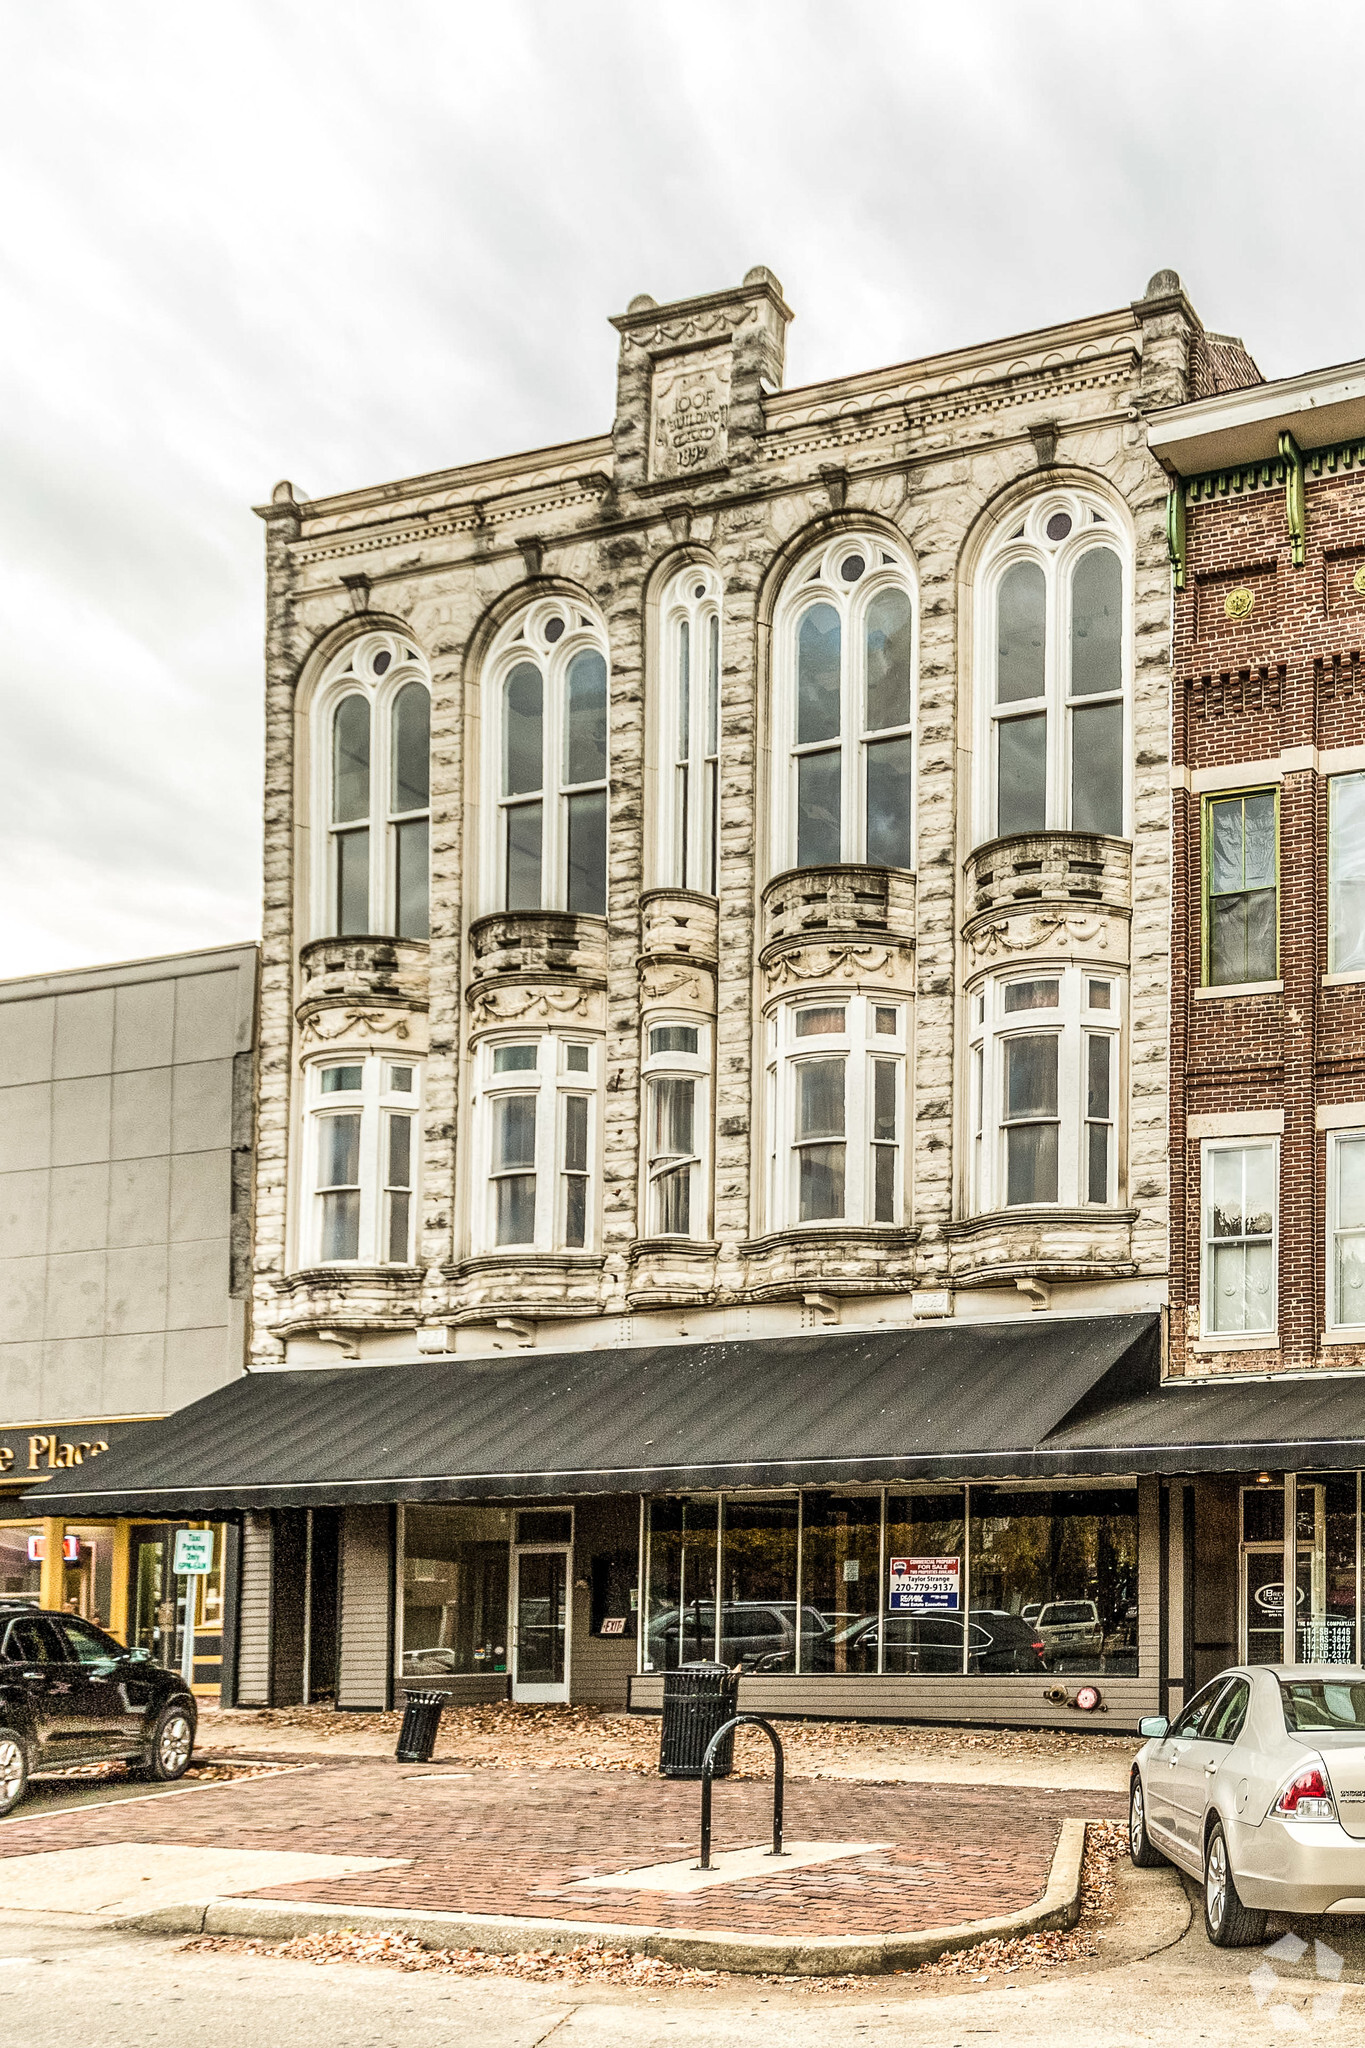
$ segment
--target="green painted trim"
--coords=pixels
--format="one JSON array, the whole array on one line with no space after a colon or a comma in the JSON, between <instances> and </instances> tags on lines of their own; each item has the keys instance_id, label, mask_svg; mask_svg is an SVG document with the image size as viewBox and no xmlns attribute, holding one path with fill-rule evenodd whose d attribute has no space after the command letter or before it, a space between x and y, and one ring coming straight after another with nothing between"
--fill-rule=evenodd
<instances>
[{"instance_id":1,"label":"green painted trim","mask_svg":"<svg viewBox=\"0 0 1365 2048\"><path fill-rule=\"evenodd\" d=\"M1275 836L1276 946L1276 980L1281 972L1281 938L1280 925L1281 879L1280 827L1281 821L1280 788L1278 784L1257 784L1240 787L1200 793L1201 877L1201 987L1224 986L1235 989L1239 984L1213 984L1210 979L1209 962L1211 927L1209 911L1211 868L1211 848L1210 813L1214 804L1237 798L1272 793L1274 798Z\"/></svg>"},{"instance_id":2,"label":"green painted trim","mask_svg":"<svg viewBox=\"0 0 1365 2048\"><path fill-rule=\"evenodd\" d=\"M1286 521L1291 545L1291 560L1294 566L1302 566L1305 560L1306 516L1303 457L1293 435L1286 430L1279 435L1278 448L1285 467Z\"/></svg>"},{"instance_id":3,"label":"green painted trim","mask_svg":"<svg viewBox=\"0 0 1365 2048\"><path fill-rule=\"evenodd\" d=\"M1174 569L1174 583L1177 590L1185 589L1186 571L1186 499L1184 490L1178 485L1168 493L1167 508L1167 534L1169 555Z\"/></svg>"}]
</instances>

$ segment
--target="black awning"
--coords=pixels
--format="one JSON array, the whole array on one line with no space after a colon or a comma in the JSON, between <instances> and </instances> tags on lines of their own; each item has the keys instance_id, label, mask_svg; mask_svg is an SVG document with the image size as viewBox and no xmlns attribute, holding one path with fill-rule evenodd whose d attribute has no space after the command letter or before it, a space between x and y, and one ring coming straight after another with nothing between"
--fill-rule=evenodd
<instances>
[{"instance_id":1,"label":"black awning","mask_svg":"<svg viewBox=\"0 0 1365 2048\"><path fill-rule=\"evenodd\" d=\"M1121 1402L1158 1383L1160 1320L1152 1313L1108 1318L1050 1318L553 1354L521 1353L468 1361L263 1372L233 1382L68 1476L28 1494L36 1512L198 1515L246 1508L573 1495L627 1491L1059 1474L1091 1467L1049 1451L1052 1433L1106 1401Z\"/></svg>"},{"instance_id":2,"label":"black awning","mask_svg":"<svg viewBox=\"0 0 1365 2048\"><path fill-rule=\"evenodd\" d=\"M1087 1461L1088 1468L1169 1474L1240 1470L1353 1470L1365 1466L1365 1376L1316 1373L1310 1376L1275 1375L1245 1380L1176 1380L1071 1417L1049 1440L1049 1449Z\"/></svg>"}]
</instances>

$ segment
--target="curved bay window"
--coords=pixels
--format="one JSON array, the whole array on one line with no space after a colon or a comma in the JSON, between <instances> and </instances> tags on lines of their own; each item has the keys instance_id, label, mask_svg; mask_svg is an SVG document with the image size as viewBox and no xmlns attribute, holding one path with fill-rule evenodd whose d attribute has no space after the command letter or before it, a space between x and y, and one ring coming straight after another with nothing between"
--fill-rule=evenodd
<instances>
[{"instance_id":1,"label":"curved bay window","mask_svg":"<svg viewBox=\"0 0 1365 2048\"><path fill-rule=\"evenodd\" d=\"M981 838L1060 829L1123 837L1127 827L1127 696L1131 662L1126 556L1114 513L1100 500L1083 493L1047 493L1006 524L983 563L977 632L982 664L978 687L987 718L983 739L987 768Z\"/></svg>"},{"instance_id":2,"label":"curved bay window","mask_svg":"<svg viewBox=\"0 0 1365 2048\"><path fill-rule=\"evenodd\" d=\"M774 708L774 866L778 868L860 863L899 868L913 867L912 792L915 642L912 569L906 556L877 535L843 535L800 563L789 581L777 618Z\"/></svg>"},{"instance_id":3,"label":"curved bay window","mask_svg":"<svg viewBox=\"0 0 1365 2048\"><path fill-rule=\"evenodd\" d=\"M601 1049L597 1043L568 1032L518 1036L479 1047L481 1152L488 1200L473 1203L482 1250L585 1251L596 1243L597 1103Z\"/></svg>"},{"instance_id":4,"label":"curved bay window","mask_svg":"<svg viewBox=\"0 0 1365 2048\"><path fill-rule=\"evenodd\" d=\"M318 769L317 812L325 822L325 853L314 879L314 922L320 936L387 934L425 940L429 935L430 696L426 667L415 646L395 634L370 633L350 644L331 666L315 701L314 723Z\"/></svg>"},{"instance_id":5,"label":"curved bay window","mask_svg":"<svg viewBox=\"0 0 1365 2048\"><path fill-rule=\"evenodd\" d=\"M705 1238L709 1228L709 1057L708 1028L694 1019L654 1020L647 1027L645 1037L645 1230L648 1235Z\"/></svg>"},{"instance_id":6,"label":"curved bay window","mask_svg":"<svg viewBox=\"0 0 1365 2048\"><path fill-rule=\"evenodd\" d=\"M668 885L712 895L717 893L718 833L718 765L720 705L720 583L713 570L691 563L667 585L660 611L660 711L658 729L659 874Z\"/></svg>"},{"instance_id":7,"label":"curved bay window","mask_svg":"<svg viewBox=\"0 0 1365 2048\"><path fill-rule=\"evenodd\" d=\"M306 1074L307 1129L306 1160L308 1191L299 1252L304 1265L408 1265L414 1261L421 1072L415 1062L382 1056L356 1054L331 1057L309 1067Z\"/></svg>"},{"instance_id":8,"label":"curved bay window","mask_svg":"<svg viewBox=\"0 0 1365 2048\"><path fill-rule=\"evenodd\" d=\"M994 977L969 993L969 1080L971 1207L974 1213L1017 1207L1111 1205L1118 1200L1119 1063L1121 983L1114 975L1068 965L1031 974Z\"/></svg>"},{"instance_id":9,"label":"curved bay window","mask_svg":"<svg viewBox=\"0 0 1365 2048\"><path fill-rule=\"evenodd\" d=\"M497 835L490 862L496 875L495 906L507 910L559 910L601 916L606 911L608 727L608 672L601 626L574 605L545 600L505 629L495 646L489 673L487 724L492 737L487 776Z\"/></svg>"},{"instance_id":10,"label":"curved bay window","mask_svg":"<svg viewBox=\"0 0 1365 2048\"><path fill-rule=\"evenodd\" d=\"M769 1227L847 1223L894 1225L901 1220L904 1200L903 1151L908 1008L904 1000L842 993L783 1005L767 1018L768 1053L767 1094Z\"/></svg>"}]
</instances>

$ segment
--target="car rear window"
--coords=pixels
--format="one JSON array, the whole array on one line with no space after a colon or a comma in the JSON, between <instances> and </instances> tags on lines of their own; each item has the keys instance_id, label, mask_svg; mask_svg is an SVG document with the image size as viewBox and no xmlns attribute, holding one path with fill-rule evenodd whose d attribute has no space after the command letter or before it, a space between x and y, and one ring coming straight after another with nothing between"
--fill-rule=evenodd
<instances>
[{"instance_id":1,"label":"car rear window","mask_svg":"<svg viewBox=\"0 0 1365 2048\"><path fill-rule=\"evenodd\" d=\"M1066 1603L1054 1603L1046 1612L1046 1618L1049 1623L1062 1625L1091 1622L1094 1618L1093 1611L1088 1603L1079 1602Z\"/></svg>"},{"instance_id":2,"label":"car rear window","mask_svg":"<svg viewBox=\"0 0 1365 2048\"><path fill-rule=\"evenodd\" d=\"M1286 1728L1291 1732L1330 1732L1336 1730L1365 1730L1365 1681L1307 1681L1281 1680L1280 1690Z\"/></svg>"}]
</instances>

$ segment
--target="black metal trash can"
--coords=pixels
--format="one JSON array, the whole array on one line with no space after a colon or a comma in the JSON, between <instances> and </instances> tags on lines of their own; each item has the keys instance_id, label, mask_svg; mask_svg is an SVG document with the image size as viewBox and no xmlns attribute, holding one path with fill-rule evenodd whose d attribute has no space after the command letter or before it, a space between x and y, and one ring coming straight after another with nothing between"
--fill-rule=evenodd
<instances>
[{"instance_id":1,"label":"black metal trash can","mask_svg":"<svg viewBox=\"0 0 1365 2048\"><path fill-rule=\"evenodd\" d=\"M423 1691L414 1690L407 1693L403 1720L395 1753L397 1761L406 1763L431 1761L442 1712L447 1696L446 1692L433 1690Z\"/></svg>"},{"instance_id":2,"label":"black metal trash can","mask_svg":"<svg viewBox=\"0 0 1365 2048\"><path fill-rule=\"evenodd\" d=\"M715 1732L737 1713L738 1678L720 1663L696 1662L665 1673L661 1737L660 1774L672 1778L700 1779L706 1750ZM713 1777L727 1777L733 1768L733 1730L722 1744L713 1763Z\"/></svg>"}]
</instances>

